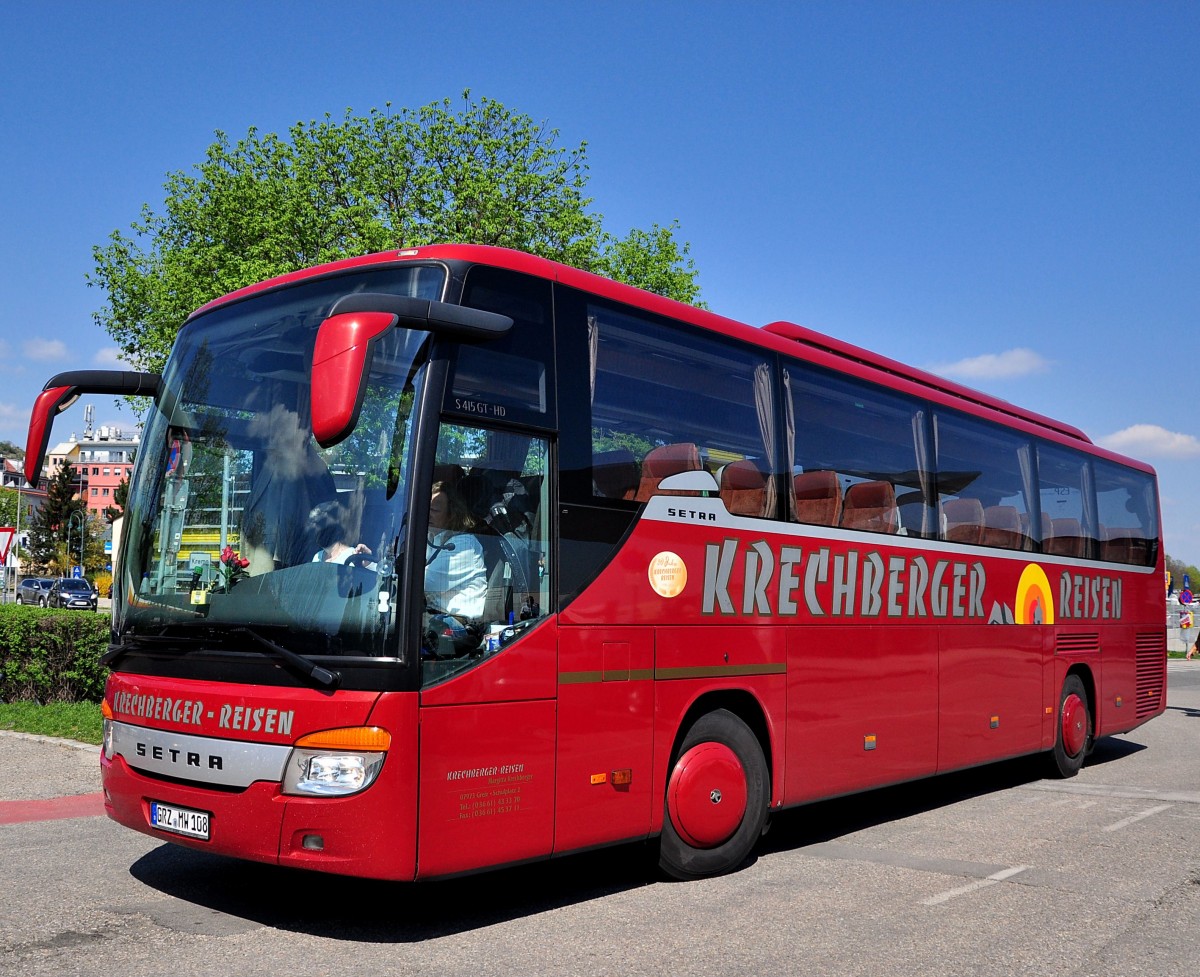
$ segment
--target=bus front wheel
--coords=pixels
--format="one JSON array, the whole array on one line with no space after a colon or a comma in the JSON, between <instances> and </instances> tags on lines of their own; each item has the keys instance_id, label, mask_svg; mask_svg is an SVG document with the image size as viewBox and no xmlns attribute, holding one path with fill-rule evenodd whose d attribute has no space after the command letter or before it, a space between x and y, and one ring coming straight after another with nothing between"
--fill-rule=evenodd
<instances>
[{"instance_id":1,"label":"bus front wheel","mask_svg":"<svg viewBox=\"0 0 1200 977\"><path fill-rule=\"evenodd\" d=\"M659 864L664 873L679 880L691 880L730 872L745 860L764 830L769 804L768 771L760 742L747 725L730 711L720 709L698 718L685 736L668 778L662 835L660 841Z\"/></svg>"},{"instance_id":2,"label":"bus front wheel","mask_svg":"<svg viewBox=\"0 0 1200 977\"><path fill-rule=\"evenodd\" d=\"M1073 777L1081 768L1085 758L1092 746L1094 730L1087 692L1079 675L1067 675L1063 687L1059 705L1055 747L1052 751L1052 772L1063 778Z\"/></svg>"}]
</instances>

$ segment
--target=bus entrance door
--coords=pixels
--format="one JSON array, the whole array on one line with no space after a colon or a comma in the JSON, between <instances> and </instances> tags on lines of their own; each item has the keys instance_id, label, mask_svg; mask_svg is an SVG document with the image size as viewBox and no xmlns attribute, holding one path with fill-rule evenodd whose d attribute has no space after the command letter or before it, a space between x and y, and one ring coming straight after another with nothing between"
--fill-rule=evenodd
<instances>
[{"instance_id":1,"label":"bus entrance door","mask_svg":"<svg viewBox=\"0 0 1200 977\"><path fill-rule=\"evenodd\" d=\"M554 827L555 669L558 636L555 618L549 616L511 645L464 672L421 693L418 878L429 878L549 856Z\"/></svg>"}]
</instances>

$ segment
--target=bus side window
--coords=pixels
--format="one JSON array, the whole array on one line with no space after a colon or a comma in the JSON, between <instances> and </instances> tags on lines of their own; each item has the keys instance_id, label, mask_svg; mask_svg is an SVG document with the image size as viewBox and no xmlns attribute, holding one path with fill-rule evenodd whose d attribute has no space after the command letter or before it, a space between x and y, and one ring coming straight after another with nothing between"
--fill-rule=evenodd
<instances>
[{"instance_id":1,"label":"bus side window","mask_svg":"<svg viewBox=\"0 0 1200 977\"><path fill-rule=\"evenodd\" d=\"M791 435L786 462L791 473L790 518L799 523L840 526L864 531L921 536L937 534L930 503L934 486L927 442L925 410L919 401L805 364L787 362L783 378L790 397L785 401L786 427Z\"/></svg>"},{"instance_id":2,"label":"bus side window","mask_svg":"<svg viewBox=\"0 0 1200 977\"><path fill-rule=\"evenodd\" d=\"M1037 447L1039 486L1043 523L1045 538L1042 549L1046 553L1077 558L1094 558L1098 553L1094 499L1092 493L1090 464L1087 457L1042 441Z\"/></svg>"},{"instance_id":3,"label":"bus side window","mask_svg":"<svg viewBox=\"0 0 1200 977\"><path fill-rule=\"evenodd\" d=\"M1019 550L1032 550L1034 525L1030 501L1034 494L1032 456L1033 449L1030 439L991 423L939 407L934 414L934 424L941 538L951 542Z\"/></svg>"},{"instance_id":4,"label":"bus side window","mask_svg":"<svg viewBox=\"0 0 1200 977\"><path fill-rule=\"evenodd\" d=\"M738 515L775 517L775 475L778 470L773 391L774 364L761 355L709 337L689 328L617 306L591 302L586 306L587 374L582 378L590 412L592 502L614 500L643 503L655 495L695 495L693 491L664 491L658 487L665 477L691 471L707 471L719 480L724 469L733 466L723 498L737 498ZM753 495L760 486L763 490L761 499ZM580 384L563 384L572 390Z\"/></svg>"},{"instance_id":5,"label":"bus side window","mask_svg":"<svg viewBox=\"0 0 1200 977\"><path fill-rule=\"evenodd\" d=\"M1150 475L1097 459L1093 463L1093 468L1097 503L1099 559L1139 566L1151 566L1156 562L1159 542L1157 536L1158 516L1154 480Z\"/></svg>"}]
</instances>

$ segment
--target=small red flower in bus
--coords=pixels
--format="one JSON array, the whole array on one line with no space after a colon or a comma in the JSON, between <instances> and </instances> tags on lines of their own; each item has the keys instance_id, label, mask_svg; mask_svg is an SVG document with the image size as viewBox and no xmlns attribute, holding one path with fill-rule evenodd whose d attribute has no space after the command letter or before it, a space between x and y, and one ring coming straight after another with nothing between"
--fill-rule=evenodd
<instances>
[{"instance_id":1,"label":"small red flower in bus","mask_svg":"<svg viewBox=\"0 0 1200 977\"><path fill-rule=\"evenodd\" d=\"M239 579L248 576L246 569L249 565L249 560L240 556L238 552L228 545L221 550L217 579L213 583L211 589L215 592L228 593Z\"/></svg>"}]
</instances>

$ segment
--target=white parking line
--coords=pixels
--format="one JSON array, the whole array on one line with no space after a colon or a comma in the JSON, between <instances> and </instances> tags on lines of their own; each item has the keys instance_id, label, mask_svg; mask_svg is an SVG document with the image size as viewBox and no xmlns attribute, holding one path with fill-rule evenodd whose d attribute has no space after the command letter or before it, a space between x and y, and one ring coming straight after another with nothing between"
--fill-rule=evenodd
<instances>
[{"instance_id":1,"label":"white parking line","mask_svg":"<svg viewBox=\"0 0 1200 977\"><path fill-rule=\"evenodd\" d=\"M1164 804L1144 811L1140 813L1121 820L1102 829L1104 832L1111 832L1119 830L1132 824L1166 810L1174 806L1170 804Z\"/></svg>"},{"instance_id":2,"label":"white parking line","mask_svg":"<svg viewBox=\"0 0 1200 977\"><path fill-rule=\"evenodd\" d=\"M932 906L941 904L959 896L971 893L1009 879L1027 870L1030 866L1018 866L999 871L988 877L969 884L931 897L922 901L923 905Z\"/></svg>"}]
</instances>

